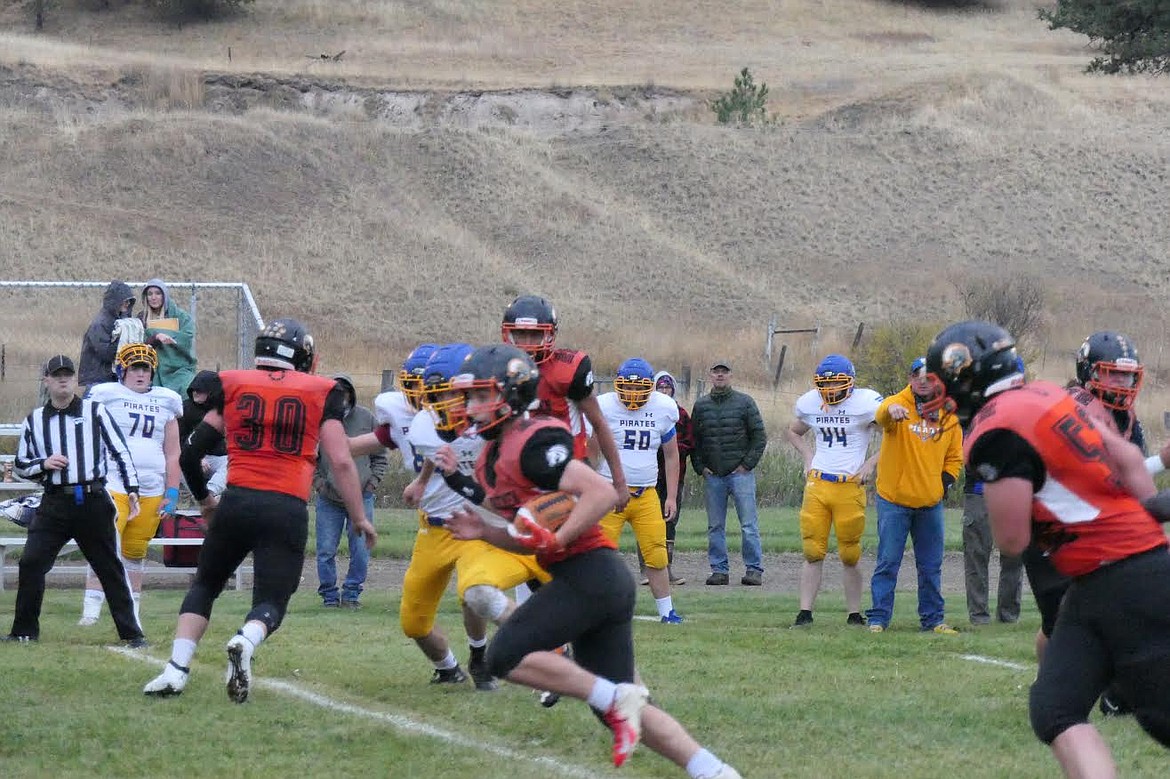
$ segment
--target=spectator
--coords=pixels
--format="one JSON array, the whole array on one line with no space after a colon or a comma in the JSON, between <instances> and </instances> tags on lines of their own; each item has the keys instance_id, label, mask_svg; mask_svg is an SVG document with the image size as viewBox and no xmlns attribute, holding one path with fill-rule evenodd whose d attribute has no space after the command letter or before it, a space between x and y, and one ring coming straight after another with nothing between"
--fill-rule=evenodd
<instances>
[{"instance_id":1,"label":"spectator","mask_svg":"<svg viewBox=\"0 0 1170 779\"><path fill-rule=\"evenodd\" d=\"M187 388L187 396L183 403L183 414L179 421L179 430L181 450L185 450L189 444L189 438L211 407L211 393L218 385L218 377L214 371L204 370L196 374ZM211 494L218 496L226 488L227 468L227 455L226 442L219 440L212 448L210 453L203 458L203 472L207 482L207 488Z\"/></svg>"},{"instance_id":2,"label":"spectator","mask_svg":"<svg viewBox=\"0 0 1170 779\"><path fill-rule=\"evenodd\" d=\"M131 315L135 300L132 289L124 282L116 280L109 283L103 295L102 308L91 322L84 336L81 348L77 381L82 389L100 383L117 381L114 366L118 345L114 330L117 320Z\"/></svg>"},{"instance_id":3,"label":"spectator","mask_svg":"<svg viewBox=\"0 0 1170 779\"><path fill-rule=\"evenodd\" d=\"M685 578L674 574L672 568L674 553L676 532L682 507L687 458L693 450L693 435L690 415L676 399L679 417L675 427L679 459L677 494L678 497L675 516L667 521L667 536L668 574L671 586L679 586L687 583ZM654 377L656 391L675 399L676 389L676 381L668 371L658 371ZM658 454L658 481L656 486L661 506L665 514L666 486L665 455L660 447ZM643 565L643 584L649 584ZM639 561L641 566L642 562L639 552Z\"/></svg>"},{"instance_id":4,"label":"spectator","mask_svg":"<svg viewBox=\"0 0 1170 779\"><path fill-rule=\"evenodd\" d=\"M343 498L334 480L328 461L322 458L318 460L314 483L317 492L316 509L316 553L319 584L318 591L325 607L361 608L360 598L367 572L369 553L362 537L356 530L347 513ZM377 488L387 472L388 458L383 448L375 453L354 456L367 518L371 524L374 517L374 496ZM347 438L373 432L375 425L374 415L369 408L356 404L356 392L351 377L339 373L333 377L345 392L345 414L342 422ZM337 585L336 557L343 529L347 531L350 558L345 580L339 593Z\"/></svg>"},{"instance_id":5,"label":"spectator","mask_svg":"<svg viewBox=\"0 0 1170 779\"><path fill-rule=\"evenodd\" d=\"M944 514L942 501L946 491L956 480L962 463L962 433L954 415L947 410L929 409L923 405L935 395L925 369L925 357L913 360L908 387L881 402L874 418L883 433L877 464L877 499L878 541L877 564L871 580L872 607L867 613L870 632L880 633L887 629L892 617L895 589L908 535L912 539L918 578L918 607L921 631L950 635L958 633L945 622L945 604L941 589L941 572L944 547Z\"/></svg>"},{"instance_id":6,"label":"spectator","mask_svg":"<svg viewBox=\"0 0 1170 779\"><path fill-rule=\"evenodd\" d=\"M195 327L189 314L172 301L165 283L160 279L151 279L142 291L142 310L139 316L144 325L146 342L156 349L159 359L159 373L155 383L170 389L183 396L195 375L197 362L194 351Z\"/></svg>"},{"instance_id":7,"label":"spectator","mask_svg":"<svg viewBox=\"0 0 1170 779\"><path fill-rule=\"evenodd\" d=\"M733 498L741 529L743 559L746 571L740 582L746 586L761 586L763 573L762 550L758 526L754 470L766 447L766 430L756 403L750 396L731 388L731 368L726 361L716 361L709 371L712 388L709 394L697 399L692 414L694 444L692 463L694 470L704 477L708 523L708 556L712 572L706 581L706 585L728 585L729 567L725 530L728 498Z\"/></svg>"}]
</instances>

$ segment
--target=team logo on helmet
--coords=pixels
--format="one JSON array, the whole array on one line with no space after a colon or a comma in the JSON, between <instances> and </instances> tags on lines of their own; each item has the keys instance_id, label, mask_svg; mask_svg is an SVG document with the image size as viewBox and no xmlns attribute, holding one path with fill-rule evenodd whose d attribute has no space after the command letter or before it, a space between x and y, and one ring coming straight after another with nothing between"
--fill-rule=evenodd
<instances>
[{"instance_id":1,"label":"team logo on helmet","mask_svg":"<svg viewBox=\"0 0 1170 779\"><path fill-rule=\"evenodd\" d=\"M965 369L972 365L973 360L970 348L964 343L952 343L944 348L941 358L941 370L951 377L956 377Z\"/></svg>"}]
</instances>

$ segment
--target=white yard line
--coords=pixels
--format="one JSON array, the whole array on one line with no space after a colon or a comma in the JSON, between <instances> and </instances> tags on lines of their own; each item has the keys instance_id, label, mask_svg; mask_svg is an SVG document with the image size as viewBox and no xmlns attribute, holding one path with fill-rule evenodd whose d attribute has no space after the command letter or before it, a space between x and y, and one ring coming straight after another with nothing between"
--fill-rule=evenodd
<instances>
[{"instance_id":1,"label":"white yard line","mask_svg":"<svg viewBox=\"0 0 1170 779\"><path fill-rule=\"evenodd\" d=\"M258 678L253 682L256 686L283 694L329 710L386 724L405 734L426 736L446 743L480 752L487 752L507 760L529 762L547 770L551 776L593 779L602 775L594 771L549 757L528 754L504 747L478 741L472 738L418 721L404 715L370 709L328 697L286 680ZM111 645L110 650L126 657L160 667L164 666L165 662L138 651Z\"/></svg>"},{"instance_id":2,"label":"white yard line","mask_svg":"<svg viewBox=\"0 0 1170 779\"><path fill-rule=\"evenodd\" d=\"M1030 665L979 655L966 654L958 656L963 660L1002 667L1022 671L1033 671L1034 667Z\"/></svg>"}]
</instances>

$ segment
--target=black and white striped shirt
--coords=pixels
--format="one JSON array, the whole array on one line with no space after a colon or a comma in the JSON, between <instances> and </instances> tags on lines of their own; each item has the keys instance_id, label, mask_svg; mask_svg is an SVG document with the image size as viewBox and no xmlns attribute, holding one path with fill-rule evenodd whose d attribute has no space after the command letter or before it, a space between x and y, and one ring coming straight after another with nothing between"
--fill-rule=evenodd
<instances>
[{"instance_id":1,"label":"black and white striped shirt","mask_svg":"<svg viewBox=\"0 0 1170 779\"><path fill-rule=\"evenodd\" d=\"M100 403L75 397L66 409L57 409L50 403L33 410L25 419L13 468L19 476L48 485L73 485L106 479L106 451L110 452L118 467L128 492L137 492L139 481L124 435L106 409ZM67 468L46 471L42 463L53 454L63 454L68 460Z\"/></svg>"}]
</instances>

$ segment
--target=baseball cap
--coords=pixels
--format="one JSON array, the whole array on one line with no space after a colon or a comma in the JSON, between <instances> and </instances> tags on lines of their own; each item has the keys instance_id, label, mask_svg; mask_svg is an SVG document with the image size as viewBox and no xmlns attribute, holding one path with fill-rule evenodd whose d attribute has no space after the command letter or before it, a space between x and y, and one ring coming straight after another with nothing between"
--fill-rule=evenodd
<instances>
[{"instance_id":1,"label":"baseball cap","mask_svg":"<svg viewBox=\"0 0 1170 779\"><path fill-rule=\"evenodd\" d=\"M716 360L711 366L710 370L714 371L718 369L723 369L730 372L732 369L728 361L722 360Z\"/></svg>"},{"instance_id":2,"label":"baseball cap","mask_svg":"<svg viewBox=\"0 0 1170 779\"><path fill-rule=\"evenodd\" d=\"M45 376L51 375L59 371L66 371L71 374L75 374L76 370L73 362L70 357L60 354L52 357L45 363L44 372Z\"/></svg>"},{"instance_id":3,"label":"baseball cap","mask_svg":"<svg viewBox=\"0 0 1170 779\"><path fill-rule=\"evenodd\" d=\"M911 364L909 372L911 375L915 375L924 370L926 366L926 357L918 357Z\"/></svg>"}]
</instances>

